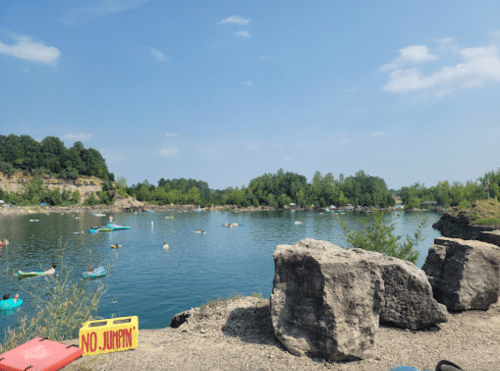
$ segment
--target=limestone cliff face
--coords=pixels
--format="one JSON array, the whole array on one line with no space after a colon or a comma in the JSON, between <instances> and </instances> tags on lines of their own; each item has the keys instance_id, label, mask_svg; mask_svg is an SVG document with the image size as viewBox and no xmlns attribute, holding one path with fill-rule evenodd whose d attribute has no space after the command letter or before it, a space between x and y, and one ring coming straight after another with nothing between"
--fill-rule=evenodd
<instances>
[{"instance_id":1,"label":"limestone cliff face","mask_svg":"<svg viewBox=\"0 0 500 371\"><path fill-rule=\"evenodd\" d=\"M72 192L79 190L82 201L88 197L89 197L91 192L95 193L102 190L102 184L104 181L95 177L85 177L87 176L80 177L74 180L68 179L68 180L43 174L42 176L43 182L50 190L52 190L58 187L61 191L66 189ZM19 172L10 177L6 174L0 172L0 187L3 191L18 193L24 191L26 185L30 183L34 176L26 176Z\"/></svg>"}]
</instances>

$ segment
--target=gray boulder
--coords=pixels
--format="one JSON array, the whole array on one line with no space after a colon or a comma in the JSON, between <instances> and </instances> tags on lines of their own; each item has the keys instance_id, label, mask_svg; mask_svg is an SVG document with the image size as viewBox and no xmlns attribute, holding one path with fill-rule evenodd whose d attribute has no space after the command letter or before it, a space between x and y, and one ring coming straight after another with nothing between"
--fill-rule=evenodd
<instances>
[{"instance_id":1,"label":"gray boulder","mask_svg":"<svg viewBox=\"0 0 500 371\"><path fill-rule=\"evenodd\" d=\"M379 322L379 314L384 304L384 284L376 263L372 260L336 246L328 242L305 239L294 245L278 245L274 255L275 275L271 297L271 319L275 335L284 347L293 354L298 356L307 355L311 357L335 360L351 360L362 358L368 350L373 347Z\"/></svg>"},{"instance_id":2,"label":"gray boulder","mask_svg":"<svg viewBox=\"0 0 500 371\"><path fill-rule=\"evenodd\" d=\"M384 323L414 330L425 328L431 325L446 322L448 313L445 306L437 302L433 296L432 288L426 275L422 270L416 267L413 263L392 257L379 253L356 248L349 250L357 254L374 260L377 264L380 270L384 282L385 292L385 304L382 309L380 315L380 323Z\"/></svg>"},{"instance_id":3,"label":"gray boulder","mask_svg":"<svg viewBox=\"0 0 500 371\"><path fill-rule=\"evenodd\" d=\"M441 237L434 240L425 263L422 269L428 276L433 289L435 299L446 306L451 311L457 311L474 309L487 310L491 304L497 303L500 284L500 248L492 244L475 240L465 240L454 238Z\"/></svg>"},{"instance_id":4,"label":"gray boulder","mask_svg":"<svg viewBox=\"0 0 500 371\"><path fill-rule=\"evenodd\" d=\"M482 231L480 235L479 236L479 240L485 242L492 244L493 244L500 247L500 230L495 230L491 231Z\"/></svg>"}]
</instances>

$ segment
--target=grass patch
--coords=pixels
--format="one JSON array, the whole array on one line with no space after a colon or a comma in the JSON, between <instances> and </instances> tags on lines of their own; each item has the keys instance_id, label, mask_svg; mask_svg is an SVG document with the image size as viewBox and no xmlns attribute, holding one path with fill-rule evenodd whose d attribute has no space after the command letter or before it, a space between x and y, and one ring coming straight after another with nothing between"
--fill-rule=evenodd
<instances>
[{"instance_id":1,"label":"grass patch","mask_svg":"<svg viewBox=\"0 0 500 371\"><path fill-rule=\"evenodd\" d=\"M500 225L500 217L494 217L490 218L483 218L477 219L473 221L474 224L487 225Z\"/></svg>"}]
</instances>

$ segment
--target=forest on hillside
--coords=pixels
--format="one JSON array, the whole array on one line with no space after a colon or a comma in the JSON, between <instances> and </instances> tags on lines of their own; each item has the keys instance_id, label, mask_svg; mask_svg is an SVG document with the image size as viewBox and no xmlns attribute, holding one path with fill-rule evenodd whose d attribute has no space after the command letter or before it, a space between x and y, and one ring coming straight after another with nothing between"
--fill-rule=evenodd
<instances>
[{"instance_id":1,"label":"forest on hillside","mask_svg":"<svg viewBox=\"0 0 500 371\"><path fill-rule=\"evenodd\" d=\"M90 148L86 150L81 142L76 142L68 149L58 137L46 137L40 143L27 135L17 136L13 134L7 136L0 135L0 171L9 175L17 171L33 175L32 181L24 186L24 190L17 194L5 192L0 188L0 198L15 205L26 205L44 202L53 205L78 204L81 198L77 191L72 193L57 188L51 191L42 183L41 174L56 174L65 179L76 179L79 175L94 176L105 180L100 191L85 200L85 205L106 204L113 204L117 194L124 196L132 195L141 201L159 205L175 204L179 205L192 204L204 207L210 205L264 206L281 207L293 203L297 205L322 207L333 205L340 207L348 204L361 206L390 207L395 205L395 195L400 197L406 209L421 208L425 201L435 201L439 207L457 206L464 209L470 207L472 201L489 197L485 187L488 179L490 197L500 196L500 168L496 171L491 171L474 181L470 180L465 183L442 181L435 186L428 187L418 182L410 186L403 187L399 190L389 190L383 178L368 175L361 169L352 176L345 177L342 173L336 179L331 172L323 175L317 170L309 183L306 176L280 169L275 173L266 173L251 180L247 186L229 187L223 190L210 189L206 181L191 179L167 179L161 178L156 186L147 180L128 186L124 177L118 177L116 181L113 173L109 172L104 159L98 150Z\"/></svg>"}]
</instances>

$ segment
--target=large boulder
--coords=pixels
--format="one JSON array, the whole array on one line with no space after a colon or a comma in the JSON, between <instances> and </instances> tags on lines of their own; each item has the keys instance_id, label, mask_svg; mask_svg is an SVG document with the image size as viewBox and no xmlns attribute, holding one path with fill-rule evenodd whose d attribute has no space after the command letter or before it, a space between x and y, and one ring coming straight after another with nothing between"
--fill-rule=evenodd
<instances>
[{"instance_id":1,"label":"large boulder","mask_svg":"<svg viewBox=\"0 0 500 371\"><path fill-rule=\"evenodd\" d=\"M435 299L446 306L451 311L457 311L474 309L487 310L491 304L497 303L500 285L500 248L492 244L475 240L465 240L454 238L441 237L436 239L430 249L423 269L428 276L433 289Z\"/></svg>"},{"instance_id":2,"label":"large boulder","mask_svg":"<svg viewBox=\"0 0 500 371\"><path fill-rule=\"evenodd\" d=\"M485 242L493 244L500 247L500 230L496 229L498 230L488 231L482 231L480 235L479 236L479 240Z\"/></svg>"},{"instance_id":3,"label":"large boulder","mask_svg":"<svg viewBox=\"0 0 500 371\"><path fill-rule=\"evenodd\" d=\"M328 242L305 239L293 245L278 245L274 255L275 275L271 297L271 320L276 337L288 351L297 356L307 355L311 357L335 360L351 360L363 358L368 350L373 347L379 322L379 314L384 304L384 285L376 261L336 246Z\"/></svg>"},{"instance_id":4,"label":"large boulder","mask_svg":"<svg viewBox=\"0 0 500 371\"><path fill-rule=\"evenodd\" d=\"M416 267L413 263L392 257L380 253L356 248L349 250L359 255L364 256L375 261L379 268L384 282L385 292L385 304L382 309L380 315L380 323L384 323L414 330L425 328L431 325L446 322L448 313L445 306L437 302L433 296L432 288L426 275L422 270Z\"/></svg>"}]
</instances>

